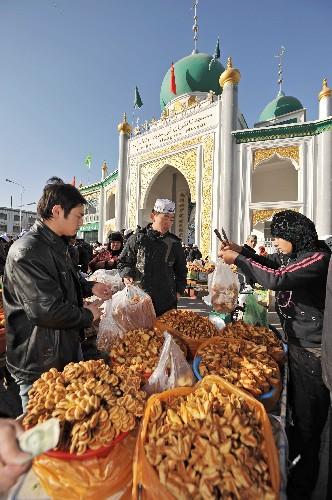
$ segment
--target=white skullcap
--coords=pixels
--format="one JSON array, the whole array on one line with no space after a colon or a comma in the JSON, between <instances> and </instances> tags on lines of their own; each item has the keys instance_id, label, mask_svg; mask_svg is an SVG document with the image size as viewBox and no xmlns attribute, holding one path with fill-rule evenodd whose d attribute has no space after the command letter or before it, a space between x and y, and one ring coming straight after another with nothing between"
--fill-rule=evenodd
<instances>
[{"instance_id":1,"label":"white skullcap","mask_svg":"<svg viewBox=\"0 0 332 500\"><path fill-rule=\"evenodd\" d=\"M154 206L154 211L159 213L170 214L174 214L175 212L175 203L167 199L157 199Z\"/></svg>"}]
</instances>

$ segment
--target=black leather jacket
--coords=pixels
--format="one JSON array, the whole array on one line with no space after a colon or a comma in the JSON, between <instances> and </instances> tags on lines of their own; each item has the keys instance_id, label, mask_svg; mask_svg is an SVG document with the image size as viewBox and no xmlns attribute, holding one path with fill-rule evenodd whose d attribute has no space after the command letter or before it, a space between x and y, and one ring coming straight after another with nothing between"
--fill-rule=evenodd
<instances>
[{"instance_id":1,"label":"black leather jacket","mask_svg":"<svg viewBox=\"0 0 332 500\"><path fill-rule=\"evenodd\" d=\"M185 255L181 244L181 240L175 235L168 232L162 236L158 231L153 230L150 223L150 225L133 235L128 239L119 259L118 270L121 277L131 276L141 287L146 292L151 296L155 309L157 317L170 309L177 307L177 298L176 293L183 294L186 284L187 271Z\"/></svg>"},{"instance_id":2,"label":"black leather jacket","mask_svg":"<svg viewBox=\"0 0 332 500\"><path fill-rule=\"evenodd\" d=\"M25 235L11 246L6 263L4 281L3 294L7 333L7 365L10 372L26 383L31 383L52 367L62 370L67 363L78 360L78 351L80 343L80 331L92 324L93 316L90 311L82 307L83 302L80 284L69 255L67 243L40 221L36 221L30 232Z\"/></svg>"}]
</instances>

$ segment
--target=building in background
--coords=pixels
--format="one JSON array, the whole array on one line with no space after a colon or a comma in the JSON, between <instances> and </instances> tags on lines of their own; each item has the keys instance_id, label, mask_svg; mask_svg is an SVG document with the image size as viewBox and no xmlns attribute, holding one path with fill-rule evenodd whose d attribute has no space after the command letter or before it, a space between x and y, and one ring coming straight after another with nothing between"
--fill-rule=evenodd
<instances>
[{"instance_id":1,"label":"building in background","mask_svg":"<svg viewBox=\"0 0 332 500\"><path fill-rule=\"evenodd\" d=\"M21 230L28 229L33 225L35 221L37 216L36 212L16 209L4 207L0 207L0 233L6 233L11 236L11 235L16 236L20 234ZM20 212L22 218L21 227L20 224Z\"/></svg>"},{"instance_id":2,"label":"building in background","mask_svg":"<svg viewBox=\"0 0 332 500\"><path fill-rule=\"evenodd\" d=\"M86 235L98 235L99 241L105 241L111 230L131 229L147 224L156 198L168 198L176 202L176 216L173 230L183 241L196 243L204 254L216 259L218 242L213 232L214 228L224 228L230 239L242 243L250 233L256 234L260 243L269 242L271 218L276 212L287 209L300 211L315 222L320 236L332 234L332 91L324 78L318 98L317 120L306 122L306 110L299 99L283 92L282 62L283 48L280 54L278 77L279 88L275 90L276 97L264 107L264 103L257 103L258 114L263 109L255 126L249 129L238 105L239 84L241 76L229 57L224 67L219 60L219 50L213 56L196 50L198 26L195 32L195 47L192 53L176 62L163 78L160 94L161 116L133 129L128 123L125 115L118 127L119 135L118 169L109 176L104 164L101 181L82 188L82 192L90 201L82 230Z\"/></svg>"}]
</instances>

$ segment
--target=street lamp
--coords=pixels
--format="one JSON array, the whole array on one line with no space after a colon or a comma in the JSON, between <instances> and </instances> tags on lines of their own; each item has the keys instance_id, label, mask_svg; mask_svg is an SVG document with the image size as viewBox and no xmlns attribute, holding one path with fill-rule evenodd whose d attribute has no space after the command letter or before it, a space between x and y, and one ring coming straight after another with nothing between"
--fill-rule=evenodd
<instances>
[{"instance_id":1,"label":"street lamp","mask_svg":"<svg viewBox=\"0 0 332 500\"><path fill-rule=\"evenodd\" d=\"M22 210L23 202L22 204L23 194L24 190L25 192L25 187L19 183L10 179L6 178L5 181L16 185L20 187L21 188L20 199L20 220L20 234L22 231Z\"/></svg>"}]
</instances>

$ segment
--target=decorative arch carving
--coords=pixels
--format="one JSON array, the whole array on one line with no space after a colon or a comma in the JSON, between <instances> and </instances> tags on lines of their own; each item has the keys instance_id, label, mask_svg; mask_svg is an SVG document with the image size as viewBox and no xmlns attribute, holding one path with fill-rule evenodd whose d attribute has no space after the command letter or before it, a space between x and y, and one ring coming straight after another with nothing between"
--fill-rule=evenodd
<instances>
[{"instance_id":1,"label":"decorative arch carving","mask_svg":"<svg viewBox=\"0 0 332 500\"><path fill-rule=\"evenodd\" d=\"M258 166L275 156L279 159L283 159L286 158L290 159L292 163L297 170L299 169L299 146L290 146L286 147L280 147L260 149L253 151L253 170L255 170Z\"/></svg>"},{"instance_id":2,"label":"decorative arch carving","mask_svg":"<svg viewBox=\"0 0 332 500\"><path fill-rule=\"evenodd\" d=\"M196 168L197 148L194 148L187 151L175 153L164 158L160 158L156 160L148 162L142 165L140 169L140 181L141 185L140 196L140 208L144 208L149 189L154 182L157 176L168 166L172 166L182 173L187 181L189 186L192 201L194 202L196 197Z\"/></svg>"}]
</instances>

